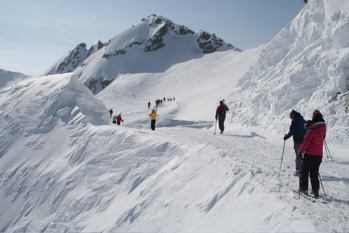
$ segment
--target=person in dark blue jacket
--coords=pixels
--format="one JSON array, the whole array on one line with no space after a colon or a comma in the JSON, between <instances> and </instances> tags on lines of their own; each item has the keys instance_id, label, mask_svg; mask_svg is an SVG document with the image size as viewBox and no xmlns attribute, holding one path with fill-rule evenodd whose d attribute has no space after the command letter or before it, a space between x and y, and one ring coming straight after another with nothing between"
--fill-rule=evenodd
<instances>
[{"instance_id":1,"label":"person in dark blue jacket","mask_svg":"<svg viewBox=\"0 0 349 233\"><path fill-rule=\"evenodd\" d=\"M290 128L288 134L285 135L283 139L286 141L288 139L292 136L293 136L295 154L296 154L295 164L296 170L294 174L295 176L299 176L302 166L302 160L301 156L299 152L299 149L302 145L307 131L304 127L305 121L301 114L294 110L290 113L291 123Z\"/></svg>"},{"instance_id":2,"label":"person in dark blue jacket","mask_svg":"<svg viewBox=\"0 0 349 233\"><path fill-rule=\"evenodd\" d=\"M220 100L220 104L217 108L215 118L217 121L218 119L220 132L222 135L224 131L224 123L226 116L226 112L230 110L229 109L228 107L224 102L224 100L222 100L221 102Z\"/></svg>"}]
</instances>

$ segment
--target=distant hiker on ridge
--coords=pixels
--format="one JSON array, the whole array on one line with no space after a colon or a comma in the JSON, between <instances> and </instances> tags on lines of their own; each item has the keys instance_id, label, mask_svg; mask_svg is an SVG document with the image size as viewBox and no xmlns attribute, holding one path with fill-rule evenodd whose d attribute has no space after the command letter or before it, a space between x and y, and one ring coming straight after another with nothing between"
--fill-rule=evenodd
<instances>
[{"instance_id":1,"label":"distant hiker on ridge","mask_svg":"<svg viewBox=\"0 0 349 233\"><path fill-rule=\"evenodd\" d=\"M226 112L230 110L229 109L226 104L222 101L220 101L220 104L217 108L215 117L216 121L218 118L219 124L219 129L222 131L219 133L223 134L224 130L224 123L226 116Z\"/></svg>"},{"instance_id":2,"label":"distant hiker on ridge","mask_svg":"<svg viewBox=\"0 0 349 233\"><path fill-rule=\"evenodd\" d=\"M121 116L121 112L116 118L117 125L120 125L122 121L123 123L124 121Z\"/></svg>"},{"instance_id":3,"label":"distant hiker on ridge","mask_svg":"<svg viewBox=\"0 0 349 233\"><path fill-rule=\"evenodd\" d=\"M301 148L306 133L306 129L304 127L305 121L301 114L294 110L292 110L290 114L291 122L290 128L288 134L285 135L283 139L285 141L292 136L293 136L295 154L296 154L295 164L296 170L294 174L295 176L299 176L302 166L302 161L301 156L298 151L299 151L300 146Z\"/></svg>"},{"instance_id":4,"label":"distant hiker on ridge","mask_svg":"<svg viewBox=\"0 0 349 233\"><path fill-rule=\"evenodd\" d=\"M110 115L110 118L112 118L113 110L111 108L109 111Z\"/></svg>"},{"instance_id":5,"label":"distant hiker on ridge","mask_svg":"<svg viewBox=\"0 0 349 233\"><path fill-rule=\"evenodd\" d=\"M154 109L151 111L153 112L148 115L149 116L151 117L151 129L154 130L155 130L156 117L158 116L158 115Z\"/></svg>"}]
</instances>

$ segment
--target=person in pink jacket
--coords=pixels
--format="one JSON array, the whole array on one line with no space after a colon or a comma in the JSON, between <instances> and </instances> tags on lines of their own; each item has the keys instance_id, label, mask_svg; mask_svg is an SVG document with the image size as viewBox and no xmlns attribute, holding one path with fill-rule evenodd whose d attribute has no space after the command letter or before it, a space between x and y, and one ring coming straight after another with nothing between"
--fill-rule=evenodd
<instances>
[{"instance_id":1,"label":"person in pink jacket","mask_svg":"<svg viewBox=\"0 0 349 233\"><path fill-rule=\"evenodd\" d=\"M302 145L299 150L299 153L304 154L304 156L300 178L300 187L299 191L307 194L308 186L308 178L310 174L312 190L315 197L319 197L319 168L322 161L323 151L323 144L326 132L326 126L325 122L320 122L314 123L311 121L306 121L304 126L307 130L307 132Z\"/></svg>"}]
</instances>

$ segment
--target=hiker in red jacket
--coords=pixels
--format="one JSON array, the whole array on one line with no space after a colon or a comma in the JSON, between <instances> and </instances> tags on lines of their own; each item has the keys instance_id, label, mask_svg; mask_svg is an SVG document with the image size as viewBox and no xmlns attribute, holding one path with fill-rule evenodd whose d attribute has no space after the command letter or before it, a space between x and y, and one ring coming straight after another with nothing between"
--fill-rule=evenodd
<instances>
[{"instance_id":1,"label":"hiker in red jacket","mask_svg":"<svg viewBox=\"0 0 349 233\"><path fill-rule=\"evenodd\" d=\"M122 121L123 123L124 121L121 116L121 114L119 114L116 118L117 125L120 125Z\"/></svg>"},{"instance_id":2,"label":"hiker in red jacket","mask_svg":"<svg viewBox=\"0 0 349 233\"><path fill-rule=\"evenodd\" d=\"M110 115L110 118L112 118L113 110L111 108L109 111Z\"/></svg>"},{"instance_id":3,"label":"hiker in red jacket","mask_svg":"<svg viewBox=\"0 0 349 233\"><path fill-rule=\"evenodd\" d=\"M326 132L326 126L325 122L320 122L314 123L311 121L307 121L304 126L307 130L307 132L302 145L299 150L299 153L304 154L304 156L301 173L300 180L300 187L299 191L307 194L308 184L308 178L310 173L311 184L313 193L315 197L319 197L319 168L322 161L323 151L323 144Z\"/></svg>"}]
</instances>

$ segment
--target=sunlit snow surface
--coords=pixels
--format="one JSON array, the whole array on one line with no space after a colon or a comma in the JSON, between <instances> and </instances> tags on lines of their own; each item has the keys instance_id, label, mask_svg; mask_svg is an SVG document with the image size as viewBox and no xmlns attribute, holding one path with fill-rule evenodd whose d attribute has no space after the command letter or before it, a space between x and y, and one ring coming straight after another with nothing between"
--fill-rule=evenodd
<instances>
[{"instance_id":1,"label":"sunlit snow surface","mask_svg":"<svg viewBox=\"0 0 349 233\"><path fill-rule=\"evenodd\" d=\"M71 73L29 79L0 90L0 231L15 232L184 232L349 232L348 128L349 117L345 110L347 87L348 40L345 36L348 29L349 2L322 0L309 2L296 18L269 43L243 52L231 51L218 52L167 67L161 72L128 73L119 75L106 89L95 96L79 81L78 75ZM290 122L288 115L294 107L308 120L316 107L322 112L329 128L326 140L332 159L325 153L320 169L323 187L320 192L327 204L311 202L291 192L298 187L298 178L293 176L295 158L292 139L286 141L283 155L283 135L287 133ZM216 105L224 98L229 107L224 135L214 134L214 118ZM155 131L151 131L149 115L157 98L175 98L175 101L166 101L157 109L158 117ZM125 121L119 126L112 124L108 111L112 107L115 115L121 113ZM343 93L334 101L329 103L337 91ZM150 100L152 105L149 110L147 105Z\"/></svg>"}]
</instances>

